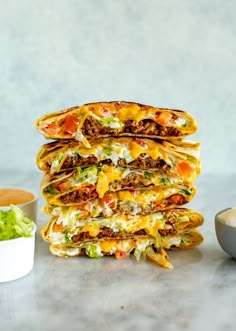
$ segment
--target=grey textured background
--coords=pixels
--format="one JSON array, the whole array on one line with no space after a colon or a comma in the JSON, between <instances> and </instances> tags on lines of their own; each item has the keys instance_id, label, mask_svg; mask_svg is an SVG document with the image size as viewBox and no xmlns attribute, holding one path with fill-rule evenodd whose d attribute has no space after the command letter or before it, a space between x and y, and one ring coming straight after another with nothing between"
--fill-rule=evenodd
<instances>
[{"instance_id":1,"label":"grey textured background","mask_svg":"<svg viewBox=\"0 0 236 331\"><path fill-rule=\"evenodd\" d=\"M234 173L236 157L234 150L236 139L235 129L236 113L235 87L236 83L236 1L204 0L113 0L58 0L42 1L36 0L6 1L0 0L0 109L0 170L15 169L27 172L36 170L35 157L40 146L47 141L34 129L34 121L41 115L83 103L97 101L122 100L135 101L152 105L188 110L199 122L199 132L190 138L201 141L202 149L203 173Z\"/></svg>"}]
</instances>

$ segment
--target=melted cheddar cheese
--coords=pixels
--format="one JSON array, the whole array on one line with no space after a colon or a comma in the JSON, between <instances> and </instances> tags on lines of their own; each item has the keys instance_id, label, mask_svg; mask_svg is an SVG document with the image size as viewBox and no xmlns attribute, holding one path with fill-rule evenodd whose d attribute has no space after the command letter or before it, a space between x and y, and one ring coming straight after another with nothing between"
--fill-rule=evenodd
<instances>
[{"instance_id":1,"label":"melted cheddar cheese","mask_svg":"<svg viewBox=\"0 0 236 331\"><path fill-rule=\"evenodd\" d=\"M153 120L161 125L171 127L178 127L182 135L193 133L197 130L197 124L194 118L188 113L175 110L153 107L130 102L99 102L97 103L86 104L79 107L75 107L49 114L43 116L36 121L36 128L48 138L58 139L59 138L69 138L73 137L77 140L82 142L89 147L90 145L89 141L85 138L82 132L82 128L86 119L97 120L101 125L113 128L119 132L122 127L123 127L126 120L131 120L137 122L147 119ZM70 115L77 117L78 121L76 131L71 132L65 129L66 120Z\"/></svg>"},{"instance_id":2,"label":"melted cheddar cheese","mask_svg":"<svg viewBox=\"0 0 236 331\"><path fill-rule=\"evenodd\" d=\"M117 115L118 115L118 117L121 121L130 120L134 120L138 122L145 118L147 114L147 111L145 110L140 110L140 106L136 104L132 104L130 105L129 105L120 109Z\"/></svg>"},{"instance_id":3,"label":"melted cheddar cheese","mask_svg":"<svg viewBox=\"0 0 236 331\"><path fill-rule=\"evenodd\" d=\"M141 156L139 155L144 153L148 155L153 159L156 160L160 154L160 145L157 143L153 141L142 141L141 139L141 145L139 142L140 140L137 141L133 140L129 143L129 148L131 156L135 159Z\"/></svg>"},{"instance_id":4,"label":"melted cheddar cheese","mask_svg":"<svg viewBox=\"0 0 236 331\"><path fill-rule=\"evenodd\" d=\"M120 180L126 176L129 171L127 168L124 172L122 169L123 168L117 168L110 166L103 166L101 169L101 170L98 175L97 186L96 190L97 190L100 199L101 198L102 198L107 191L109 191L109 185L110 183L115 181L116 180Z\"/></svg>"},{"instance_id":5,"label":"melted cheddar cheese","mask_svg":"<svg viewBox=\"0 0 236 331\"><path fill-rule=\"evenodd\" d=\"M133 201L134 197L134 193L132 191L126 190L120 190L122 191L118 191L117 194L118 199L124 201Z\"/></svg>"},{"instance_id":6,"label":"melted cheddar cheese","mask_svg":"<svg viewBox=\"0 0 236 331\"><path fill-rule=\"evenodd\" d=\"M89 235L93 237L95 237L99 234L100 230L100 226L95 224L91 224L93 225L84 225L82 228L81 232L89 232Z\"/></svg>"},{"instance_id":7,"label":"melted cheddar cheese","mask_svg":"<svg viewBox=\"0 0 236 331\"><path fill-rule=\"evenodd\" d=\"M115 215L109 218L97 218L96 221L87 219L75 222L74 222L72 227L67 229L71 237L80 233L84 232L88 232L90 236L95 238L99 234L103 227L107 227L115 231L124 231L128 233L133 233L137 231L142 229L146 230L147 234L154 238L155 238L157 247L159 247L158 244L159 237L158 230L165 228L165 222L162 217L161 219L159 214L153 214L149 215L139 215L130 217L129 215ZM63 233L65 229L62 225L62 222L59 226L56 222L52 229L52 242L54 237L58 241L59 237L64 243L65 239L64 235L58 237L58 232Z\"/></svg>"},{"instance_id":8,"label":"melted cheddar cheese","mask_svg":"<svg viewBox=\"0 0 236 331\"><path fill-rule=\"evenodd\" d=\"M136 240L131 239L127 240L110 240L98 242L101 249L104 253L112 253L117 250L121 250L127 252L134 248L137 248L138 244L137 243L138 241ZM140 240L140 244L142 241L143 240Z\"/></svg>"},{"instance_id":9,"label":"melted cheddar cheese","mask_svg":"<svg viewBox=\"0 0 236 331\"><path fill-rule=\"evenodd\" d=\"M100 247L103 252L108 253L114 249L116 249L116 241L114 240L108 240L110 241L106 240L108 241L101 241L100 243Z\"/></svg>"},{"instance_id":10,"label":"melted cheddar cheese","mask_svg":"<svg viewBox=\"0 0 236 331\"><path fill-rule=\"evenodd\" d=\"M51 164L51 173L57 172L61 169L63 169L63 164L68 156L74 158L78 153L83 159L93 155L97 158L98 161L106 160L110 159L116 167L119 159L125 159L128 164L139 157L143 154L147 155L154 160L160 159L165 161L170 167L169 173L178 174L179 176L183 176L184 182L190 182L200 174L200 169L201 165L200 160L187 154L181 153L176 153L172 150L155 141L143 138L144 139L120 138L115 139L107 138L106 139L94 141L91 148L86 148L81 144L66 150L64 146L63 149L53 152L50 156L51 160L53 160ZM189 163L189 170L187 171L178 165ZM48 164L48 157L46 156L43 162Z\"/></svg>"}]
</instances>

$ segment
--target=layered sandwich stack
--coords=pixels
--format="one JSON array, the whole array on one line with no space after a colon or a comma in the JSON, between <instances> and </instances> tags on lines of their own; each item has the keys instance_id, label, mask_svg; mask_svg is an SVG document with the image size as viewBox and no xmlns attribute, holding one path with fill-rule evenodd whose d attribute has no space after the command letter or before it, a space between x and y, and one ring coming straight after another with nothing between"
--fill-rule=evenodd
<instances>
[{"instance_id":1,"label":"layered sandwich stack","mask_svg":"<svg viewBox=\"0 0 236 331\"><path fill-rule=\"evenodd\" d=\"M37 154L37 165L44 173L41 185L41 194L47 203L41 211L51 216L49 222L41 228L41 237L49 242L51 253L58 256L74 256L85 255L96 258L106 255L114 255L119 259L128 257L131 253L138 259L145 257L163 266L172 268L165 249L182 249L194 247L202 242L203 238L198 228L203 222L203 216L197 211L189 209L183 206L193 198L196 192L194 180L200 174L201 164L199 157L199 143L184 138L197 131L197 124L194 118L184 111L159 108L128 102L101 102L81 106L45 115L36 121L36 129L47 138L55 140L42 146Z\"/></svg>"}]
</instances>

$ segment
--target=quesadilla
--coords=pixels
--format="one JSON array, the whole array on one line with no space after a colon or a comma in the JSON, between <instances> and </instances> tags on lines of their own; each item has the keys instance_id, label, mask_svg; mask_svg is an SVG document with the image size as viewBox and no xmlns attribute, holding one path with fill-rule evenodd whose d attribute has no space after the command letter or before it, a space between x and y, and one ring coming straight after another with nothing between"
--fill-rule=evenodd
<instances>
[{"instance_id":1,"label":"quesadilla","mask_svg":"<svg viewBox=\"0 0 236 331\"><path fill-rule=\"evenodd\" d=\"M199 159L199 153L200 143L186 140L169 142L164 140L153 140L142 138L133 138L123 137L121 138L108 138L98 139L91 142L92 147L87 148L80 142L72 140L64 140L56 141L43 145L40 149L38 153L36 162L40 170L53 174L71 170L78 166L82 168L94 165L99 166L106 165L110 165L114 166L144 169L152 168L161 170L167 173L173 173L177 172L180 176L186 177L190 181L200 174L201 167L201 163Z\"/></svg>"},{"instance_id":2,"label":"quesadilla","mask_svg":"<svg viewBox=\"0 0 236 331\"><path fill-rule=\"evenodd\" d=\"M200 213L186 208L174 208L143 216L139 215L135 216L125 215L120 214L105 218L101 217L84 219L77 219L76 215L70 215L70 217L53 217L45 226L41 227L40 234L43 239L51 244L49 249L53 255L62 256L67 256L86 255L93 258L97 258L106 255L114 255L119 259L128 257L132 253L138 260L142 256L147 256L150 260L170 269L172 266L164 249L171 249L176 248L185 249L195 247L203 241L203 237L197 229L203 223L204 219Z\"/></svg>"},{"instance_id":3,"label":"quesadilla","mask_svg":"<svg viewBox=\"0 0 236 331\"><path fill-rule=\"evenodd\" d=\"M189 187L182 185L175 185L177 186L166 187L155 187L138 189L122 190L105 194L102 198L97 198L81 202L76 204L75 200L73 205L58 205L48 204L41 209L43 213L54 216L58 216L62 219L69 219L73 217L80 219L92 217L107 217L118 214L131 215L145 215L177 206L182 206L192 200L196 192L196 187ZM59 201L58 197L56 201Z\"/></svg>"},{"instance_id":4,"label":"quesadilla","mask_svg":"<svg viewBox=\"0 0 236 331\"><path fill-rule=\"evenodd\" d=\"M106 255L114 255L118 259L128 258L131 254L135 256L138 261L141 257L146 258L166 268L173 268L165 251L165 249L187 249L195 247L203 242L203 237L197 228L191 231L180 233L170 236L161 237L161 242L162 246L157 248L155 247L156 242L155 238L145 235L137 235L132 238L122 239L96 239L88 241L80 241L72 244L68 243L64 244L58 243L51 243L50 248L51 254L62 257L69 256L76 256L85 255L92 258L99 258Z\"/></svg>"},{"instance_id":5,"label":"quesadilla","mask_svg":"<svg viewBox=\"0 0 236 331\"><path fill-rule=\"evenodd\" d=\"M47 138L52 139L75 139L82 142L89 147L90 145L87 138L95 138L113 136L130 136L168 139L184 137L197 132L197 125L196 121L190 114L185 111L154 107L131 102L125 102L101 102L86 104L82 106L78 106L52 113L43 116L38 119L35 124L37 130Z\"/></svg>"},{"instance_id":6,"label":"quesadilla","mask_svg":"<svg viewBox=\"0 0 236 331\"><path fill-rule=\"evenodd\" d=\"M41 192L42 196L49 204L56 205L74 205L89 200L97 198L103 198L106 193L128 189L129 190L146 187L163 187L163 190L156 190L155 194L159 195L159 199L166 198L171 195L178 194L184 196L187 201L193 197L195 190L191 185L181 185L177 186L178 182L182 182L181 178L167 176L159 171L157 170L145 170L125 168L109 166L105 166L100 167L92 166L84 169L78 168L68 173L62 173L58 175L51 175L45 174L41 184Z\"/></svg>"},{"instance_id":7,"label":"quesadilla","mask_svg":"<svg viewBox=\"0 0 236 331\"><path fill-rule=\"evenodd\" d=\"M100 239L106 240L113 239L126 239L133 238L136 236L150 236L156 239L156 247L162 247L162 237L170 236L174 236L181 232L186 232L202 225L203 221L203 217L199 212L184 208L174 208L146 215L136 215L134 216L121 214L113 215L109 217L96 217L92 218L78 219L76 214L66 215L68 216L62 215L58 217L53 217L46 226L41 229L41 235L43 239L55 244L74 244L79 242L83 242Z\"/></svg>"}]
</instances>

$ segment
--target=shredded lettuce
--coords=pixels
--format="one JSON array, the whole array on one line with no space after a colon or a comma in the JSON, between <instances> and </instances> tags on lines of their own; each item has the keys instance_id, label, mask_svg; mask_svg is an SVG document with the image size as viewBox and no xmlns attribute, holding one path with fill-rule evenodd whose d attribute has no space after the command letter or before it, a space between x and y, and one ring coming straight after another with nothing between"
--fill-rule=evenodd
<instances>
[{"instance_id":1,"label":"shredded lettuce","mask_svg":"<svg viewBox=\"0 0 236 331\"><path fill-rule=\"evenodd\" d=\"M31 237L33 236L32 231L34 227L34 224L32 220L24 216L24 215L23 211L19 208L13 205L10 205L10 209L6 211L0 210L0 240L8 240L17 238L22 237Z\"/></svg>"},{"instance_id":2,"label":"shredded lettuce","mask_svg":"<svg viewBox=\"0 0 236 331\"><path fill-rule=\"evenodd\" d=\"M104 126L107 127L115 128L119 128L123 126L123 123L117 118L111 117L107 117L109 118L102 118L104 119L98 118L99 123Z\"/></svg>"},{"instance_id":3,"label":"shredded lettuce","mask_svg":"<svg viewBox=\"0 0 236 331\"><path fill-rule=\"evenodd\" d=\"M138 249L135 249L134 252L134 256L136 257L137 261L139 261L143 253L143 251Z\"/></svg>"},{"instance_id":4,"label":"shredded lettuce","mask_svg":"<svg viewBox=\"0 0 236 331\"><path fill-rule=\"evenodd\" d=\"M65 239L66 243L73 243L73 241L71 237L71 234L69 232L65 232Z\"/></svg>"},{"instance_id":5,"label":"shredded lettuce","mask_svg":"<svg viewBox=\"0 0 236 331\"><path fill-rule=\"evenodd\" d=\"M152 172L150 172L146 170L145 169L144 174L145 179L151 179L152 174L150 173Z\"/></svg>"},{"instance_id":6,"label":"shredded lettuce","mask_svg":"<svg viewBox=\"0 0 236 331\"><path fill-rule=\"evenodd\" d=\"M85 248L86 252L87 255L92 258L100 258L102 255L101 250L99 246L99 245L91 243L83 243L81 247Z\"/></svg>"},{"instance_id":7,"label":"shredded lettuce","mask_svg":"<svg viewBox=\"0 0 236 331\"><path fill-rule=\"evenodd\" d=\"M180 245L182 246L186 246L188 243L188 241L182 238L181 237Z\"/></svg>"},{"instance_id":8,"label":"shredded lettuce","mask_svg":"<svg viewBox=\"0 0 236 331\"><path fill-rule=\"evenodd\" d=\"M192 193L191 189L181 189L180 192L181 192L188 196L192 194Z\"/></svg>"},{"instance_id":9,"label":"shredded lettuce","mask_svg":"<svg viewBox=\"0 0 236 331\"><path fill-rule=\"evenodd\" d=\"M161 184L166 185L170 185L171 183L170 177L169 179L167 176L163 176L160 181Z\"/></svg>"},{"instance_id":10,"label":"shredded lettuce","mask_svg":"<svg viewBox=\"0 0 236 331\"><path fill-rule=\"evenodd\" d=\"M178 222L189 222L189 217L186 215L178 217Z\"/></svg>"},{"instance_id":11,"label":"shredded lettuce","mask_svg":"<svg viewBox=\"0 0 236 331\"><path fill-rule=\"evenodd\" d=\"M81 183L85 181L86 180L90 183L94 183L95 180L98 172L98 168L95 166L90 166L84 169L77 167L77 171L76 178L75 177L76 182Z\"/></svg>"},{"instance_id":12,"label":"shredded lettuce","mask_svg":"<svg viewBox=\"0 0 236 331\"><path fill-rule=\"evenodd\" d=\"M113 148L111 146L107 146L102 149L104 150L102 150L105 155L111 155L113 151Z\"/></svg>"},{"instance_id":13,"label":"shredded lettuce","mask_svg":"<svg viewBox=\"0 0 236 331\"><path fill-rule=\"evenodd\" d=\"M47 192L51 194L57 194L60 192L51 184L47 186Z\"/></svg>"}]
</instances>

